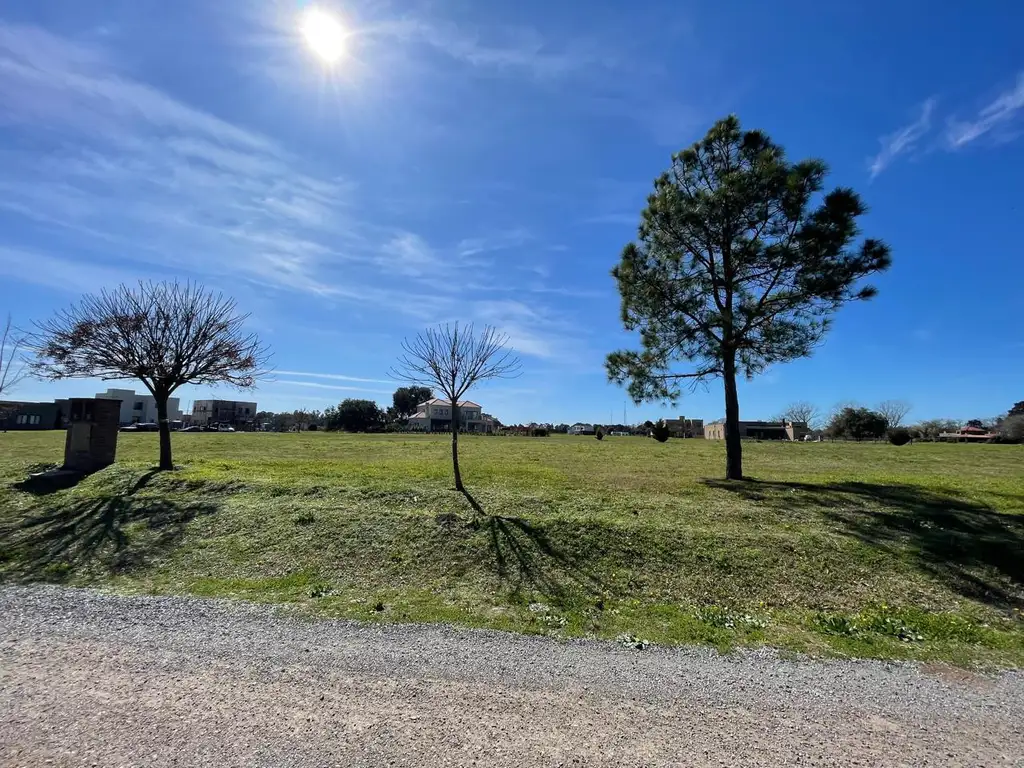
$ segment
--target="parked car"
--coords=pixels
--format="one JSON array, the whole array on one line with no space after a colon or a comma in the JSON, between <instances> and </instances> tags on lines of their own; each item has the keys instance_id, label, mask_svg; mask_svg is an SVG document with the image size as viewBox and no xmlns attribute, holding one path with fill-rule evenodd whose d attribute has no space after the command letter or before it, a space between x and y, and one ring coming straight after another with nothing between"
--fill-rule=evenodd
<instances>
[{"instance_id":1,"label":"parked car","mask_svg":"<svg viewBox=\"0 0 1024 768\"><path fill-rule=\"evenodd\" d=\"M180 430L182 432L204 432L204 427L197 425L193 425L191 426L185 427Z\"/></svg>"},{"instance_id":2,"label":"parked car","mask_svg":"<svg viewBox=\"0 0 1024 768\"><path fill-rule=\"evenodd\" d=\"M139 432L154 432L159 431L159 425L155 423L132 423L134 424L127 425L120 428L120 431Z\"/></svg>"}]
</instances>

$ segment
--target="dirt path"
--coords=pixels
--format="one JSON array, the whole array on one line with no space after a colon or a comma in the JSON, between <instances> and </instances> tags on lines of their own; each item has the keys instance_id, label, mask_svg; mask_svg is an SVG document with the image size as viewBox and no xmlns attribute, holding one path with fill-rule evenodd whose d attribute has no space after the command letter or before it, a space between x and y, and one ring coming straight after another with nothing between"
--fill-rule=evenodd
<instances>
[{"instance_id":1,"label":"dirt path","mask_svg":"<svg viewBox=\"0 0 1024 768\"><path fill-rule=\"evenodd\" d=\"M722 657L706 651L654 649L638 652L603 643L558 643L536 638L418 626L383 627L295 620L249 604L169 598L123 598L55 588L0 588L0 764L7 766L421 766L482 765L735 766L746 765L981 766L1024 765L1024 674L1012 673L997 677L869 663L783 661L770 654Z\"/></svg>"}]
</instances>

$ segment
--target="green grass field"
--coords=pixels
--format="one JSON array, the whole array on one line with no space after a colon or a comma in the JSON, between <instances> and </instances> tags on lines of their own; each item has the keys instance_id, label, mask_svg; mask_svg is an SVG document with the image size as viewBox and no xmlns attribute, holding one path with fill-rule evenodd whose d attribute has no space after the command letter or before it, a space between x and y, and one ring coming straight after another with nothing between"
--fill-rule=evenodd
<instances>
[{"instance_id":1,"label":"green grass field","mask_svg":"<svg viewBox=\"0 0 1024 768\"><path fill-rule=\"evenodd\" d=\"M176 473L154 473L156 434L121 434L118 463L66 490L26 489L19 484L30 472L61 461L63 432L0 434L0 578L7 582L48 581L136 592L208 595L287 603L309 614L387 621L436 621L564 636L632 636L660 643L707 643L721 648L764 644L816 654L928 659L989 666L1024 665L1024 452L1022 446L745 443L745 470L756 481L724 483L724 445L700 440L658 442L641 438L467 438L461 441L464 478L482 515L452 488L448 441L440 436L307 434L178 434L174 438Z\"/></svg>"}]
</instances>

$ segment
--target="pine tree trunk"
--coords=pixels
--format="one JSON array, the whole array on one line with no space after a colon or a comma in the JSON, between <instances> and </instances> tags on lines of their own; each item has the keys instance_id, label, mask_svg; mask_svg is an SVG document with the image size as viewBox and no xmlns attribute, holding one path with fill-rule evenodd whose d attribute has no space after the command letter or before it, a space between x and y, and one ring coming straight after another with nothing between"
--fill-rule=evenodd
<instances>
[{"instance_id":1,"label":"pine tree trunk","mask_svg":"<svg viewBox=\"0 0 1024 768\"><path fill-rule=\"evenodd\" d=\"M452 453L453 467L455 482L455 488L459 491L464 491L464 487L462 482L459 465L458 448L459 414L457 404L453 398L451 407Z\"/></svg>"},{"instance_id":2,"label":"pine tree trunk","mask_svg":"<svg viewBox=\"0 0 1024 768\"><path fill-rule=\"evenodd\" d=\"M730 352L725 355L724 364L725 418L726 468L726 478L732 480L743 480L742 461L742 445L739 426L739 413L738 394L736 384L735 353Z\"/></svg>"},{"instance_id":3,"label":"pine tree trunk","mask_svg":"<svg viewBox=\"0 0 1024 768\"><path fill-rule=\"evenodd\" d=\"M173 470L170 430L168 415L168 395L162 394L155 394L154 397L156 402L158 419L159 435L159 447L160 453L159 470Z\"/></svg>"}]
</instances>

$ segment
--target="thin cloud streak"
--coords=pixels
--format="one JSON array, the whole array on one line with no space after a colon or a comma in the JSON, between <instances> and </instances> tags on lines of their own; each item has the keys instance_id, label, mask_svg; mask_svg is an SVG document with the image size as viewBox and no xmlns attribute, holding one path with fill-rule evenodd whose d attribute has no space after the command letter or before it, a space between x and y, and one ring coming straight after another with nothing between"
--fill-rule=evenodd
<instances>
[{"instance_id":1,"label":"thin cloud streak","mask_svg":"<svg viewBox=\"0 0 1024 768\"><path fill-rule=\"evenodd\" d=\"M950 149L958 149L1013 121L1020 110L1024 109L1024 72L1020 72L1014 87L1002 93L994 100L980 111L975 119L971 121L950 120L946 136L947 144Z\"/></svg>"},{"instance_id":2,"label":"thin cloud streak","mask_svg":"<svg viewBox=\"0 0 1024 768\"><path fill-rule=\"evenodd\" d=\"M928 132L931 128L931 120L936 104L936 98L930 98L921 105L919 116L914 122L880 139L882 149L871 161L869 165L871 179L876 177L884 170L899 156L911 152L916 148L917 144Z\"/></svg>"},{"instance_id":3,"label":"thin cloud streak","mask_svg":"<svg viewBox=\"0 0 1024 768\"><path fill-rule=\"evenodd\" d=\"M536 30L530 27L506 26L472 30L452 24L432 23L422 19L407 18L378 25L371 32L404 40L423 43L441 54L475 67L528 75L541 81L578 75L591 75L594 70L611 70L620 65L621 60L609 53L614 48L597 40L573 40L570 45L557 47Z\"/></svg>"},{"instance_id":4,"label":"thin cloud streak","mask_svg":"<svg viewBox=\"0 0 1024 768\"><path fill-rule=\"evenodd\" d=\"M359 382L368 383L383 383L388 384L395 383L392 379L384 380L378 379L357 377L339 374L329 374L312 372L277 370L279 371L273 371L273 374L334 380Z\"/></svg>"},{"instance_id":5,"label":"thin cloud streak","mask_svg":"<svg viewBox=\"0 0 1024 768\"><path fill-rule=\"evenodd\" d=\"M336 391L347 391L380 394L391 394L388 390L373 389L367 388L349 386L325 384L317 382L313 382L290 380L275 380L274 383L280 385L298 386L318 389L322 389Z\"/></svg>"}]
</instances>

